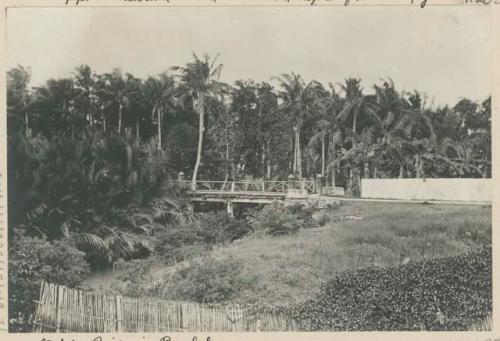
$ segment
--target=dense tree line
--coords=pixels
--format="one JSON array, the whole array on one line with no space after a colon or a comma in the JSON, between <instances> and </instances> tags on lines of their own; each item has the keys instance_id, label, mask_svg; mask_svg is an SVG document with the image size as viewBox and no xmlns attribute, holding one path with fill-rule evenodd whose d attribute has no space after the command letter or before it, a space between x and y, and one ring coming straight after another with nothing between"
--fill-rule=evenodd
<instances>
[{"instance_id":1,"label":"dense tree line","mask_svg":"<svg viewBox=\"0 0 500 341\"><path fill-rule=\"evenodd\" d=\"M147 205L154 211L155 199L167 197L165 181L182 171L191 179L226 180L251 178L286 179L291 173L298 178L312 178L322 174L327 185L345 186L350 194L359 193L359 178L491 177L491 98L479 103L463 98L454 106L430 107L423 94L416 91L408 93L398 91L390 78L375 85L369 92L362 88L360 79L350 78L340 83L324 85L316 81L306 82L298 73L283 74L267 83L241 79L233 85L220 82L223 67L216 58L193 56L193 60L182 66L173 67L158 75L142 79L116 69L109 73L97 74L87 65L79 66L69 78L50 79L41 87L30 87L30 69L19 66L8 71L9 223L11 227L23 224L44 237L55 239L72 235L80 249L94 250L95 257L115 258L148 248L133 234L139 231L150 233L152 222L140 212ZM183 212L178 203L169 202L178 211Z\"/></svg>"},{"instance_id":2,"label":"dense tree line","mask_svg":"<svg viewBox=\"0 0 500 341\"><path fill-rule=\"evenodd\" d=\"M117 70L106 74L95 74L89 66L79 66L72 77L48 81L43 87L29 89L29 70L20 67L10 70L8 88L10 135L22 130L31 136L73 138L87 128L110 135L133 134L142 143L155 139L157 150L175 159L170 166L177 171L184 171L196 179L200 171L202 178L218 179L225 176L229 178L248 176L272 178L292 174L301 177L331 174L341 185L358 173L361 177L488 177L491 171L490 98L479 104L464 98L453 107L431 108L418 90L411 93L399 93L390 79L374 85L372 94L365 94L360 79L351 78L326 88L316 80L306 83L300 75L292 73L276 77L278 86L247 80L238 81L232 86L218 81L223 66L214 58L194 56L194 60L182 67L175 67L160 75L143 80Z\"/></svg>"},{"instance_id":3,"label":"dense tree line","mask_svg":"<svg viewBox=\"0 0 500 341\"><path fill-rule=\"evenodd\" d=\"M70 77L50 80L40 87L30 87L30 69L19 65L7 72L9 243L9 273L11 329L30 330L32 309L25 301L37 296L39 280L57 280L61 284L73 285L80 282L88 271L87 262L94 266L147 255L155 251L153 241L167 235L169 244L176 227L188 226L199 218L188 209L178 188L167 182L182 171L195 183L196 179L225 180L255 178L274 179L322 177L328 186L345 186L349 195L359 194L360 178L491 177L491 98L480 103L464 98L453 106L430 107L423 94L416 91L408 93L398 91L390 78L368 90L361 88L361 79L349 78L340 83L324 85L316 81L307 82L297 73L284 74L267 82L240 80L231 85L221 82L220 77L223 67L216 58L193 56L193 60L182 66L173 67L158 75L141 79L117 69L109 73L97 74L87 65L78 66ZM53 264L66 264L60 272L54 272Z\"/></svg>"}]
</instances>

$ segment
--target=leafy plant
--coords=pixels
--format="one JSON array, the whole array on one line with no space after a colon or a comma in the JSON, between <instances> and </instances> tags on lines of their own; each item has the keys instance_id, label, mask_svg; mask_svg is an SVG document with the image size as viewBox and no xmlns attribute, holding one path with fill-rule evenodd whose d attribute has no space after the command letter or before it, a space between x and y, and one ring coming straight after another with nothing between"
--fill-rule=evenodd
<instances>
[{"instance_id":1,"label":"leafy plant","mask_svg":"<svg viewBox=\"0 0 500 341\"><path fill-rule=\"evenodd\" d=\"M40 282L45 281L62 285L76 286L89 274L89 266L84 258L85 254L77 249L71 240L61 240L50 242L44 239L26 236L22 230L16 230L14 235L9 245L9 331L14 332L27 332L33 330L33 315L36 305L35 301L39 298Z\"/></svg>"},{"instance_id":2,"label":"leafy plant","mask_svg":"<svg viewBox=\"0 0 500 341\"><path fill-rule=\"evenodd\" d=\"M264 207L262 210L256 212L248 217L249 224L257 231L261 231L272 236L284 235L296 233L303 224L303 221L299 219L296 215L291 213L282 203L274 203Z\"/></svg>"},{"instance_id":3,"label":"leafy plant","mask_svg":"<svg viewBox=\"0 0 500 341\"><path fill-rule=\"evenodd\" d=\"M391 268L377 268L373 267L347 271L327 282L316 297L294 308L293 313L296 318L303 321L307 330L350 330L363 331L386 330L466 330L476 321L484 320L491 316L492 302L492 261L491 247L483 250L452 257L417 262Z\"/></svg>"},{"instance_id":4,"label":"leafy plant","mask_svg":"<svg viewBox=\"0 0 500 341\"><path fill-rule=\"evenodd\" d=\"M243 280L240 276L240 269L241 265L235 260L229 260L221 261L214 258L202 259L191 262L189 266L179 271L176 275L177 277L173 289L179 298L185 300L191 300L202 303L216 303L231 300L239 291L243 284Z\"/></svg>"}]
</instances>

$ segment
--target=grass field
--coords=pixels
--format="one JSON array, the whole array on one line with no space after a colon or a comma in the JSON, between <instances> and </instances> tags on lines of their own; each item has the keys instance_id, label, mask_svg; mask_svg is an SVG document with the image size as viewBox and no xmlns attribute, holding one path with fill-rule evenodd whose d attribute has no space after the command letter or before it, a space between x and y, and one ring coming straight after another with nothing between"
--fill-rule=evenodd
<instances>
[{"instance_id":1,"label":"grass field","mask_svg":"<svg viewBox=\"0 0 500 341\"><path fill-rule=\"evenodd\" d=\"M321 212L328 215L332 221L322 227L313 229L302 229L295 235L279 237L261 236L251 235L226 246L215 249L211 255L221 260L235 259L242 264L242 275L248 283L238 296L239 300L246 302L272 304L288 304L301 301L315 293L323 281L344 270L364 267L372 265L381 266L389 266L426 258L433 258L459 254L491 243L491 207L479 206L368 203L351 202L343 203L340 207ZM344 220L348 216L362 217L362 220Z\"/></svg>"}]
</instances>

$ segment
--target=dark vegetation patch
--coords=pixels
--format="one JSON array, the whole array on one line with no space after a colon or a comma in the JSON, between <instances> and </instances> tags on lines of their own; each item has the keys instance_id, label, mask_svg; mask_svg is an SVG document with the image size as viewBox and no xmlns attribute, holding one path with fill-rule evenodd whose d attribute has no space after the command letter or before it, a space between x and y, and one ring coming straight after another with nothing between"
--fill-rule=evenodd
<instances>
[{"instance_id":1,"label":"dark vegetation patch","mask_svg":"<svg viewBox=\"0 0 500 341\"><path fill-rule=\"evenodd\" d=\"M373 267L344 272L325 284L318 295L305 303L287 310L296 318L305 323L304 329L313 331L328 330L345 331L354 330L358 331L445 330L467 330L471 324L485 319L491 315L492 303L492 252L490 247L482 250L452 257L422 261L396 267L384 268Z\"/></svg>"}]
</instances>

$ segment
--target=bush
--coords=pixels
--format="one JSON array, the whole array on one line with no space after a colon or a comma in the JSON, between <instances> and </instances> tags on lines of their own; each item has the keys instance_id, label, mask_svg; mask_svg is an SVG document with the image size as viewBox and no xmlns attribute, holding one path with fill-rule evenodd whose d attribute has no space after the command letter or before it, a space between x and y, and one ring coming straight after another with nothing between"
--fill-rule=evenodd
<instances>
[{"instance_id":1,"label":"bush","mask_svg":"<svg viewBox=\"0 0 500 341\"><path fill-rule=\"evenodd\" d=\"M146 285L152 281L151 272L152 267L160 261L152 257L146 259L139 259L126 262L122 260L116 263L117 268L122 271L113 281L111 287L112 293L121 295L135 297L148 296L149 292Z\"/></svg>"},{"instance_id":2,"label":"bush","mask_svg":"<svg viewBox=\"0 0 500 341\"><path fill-rule=\"evenodd\" d=\"M158 256L170 259L174 259L174 261L180 261L184 260L184 253L182 250L187 246L196 245L194 244L200 245L204 244L203 238L198 233L199 231L195 224L188 224L184 225L181 225L168 229L164 233L159 235L155 246L155 252Z\"/></svg>"},{"instance_id":3,"label":"bush","mask_svg":"<svg viewBox=\"0 0 500 341\"><path fill-rule=\"evenodd\" d=\"M243 282L240 273L241 264L234 260L218 260L214 258L193 261L188 267L179 270L176 274L176 279L172 289L176 294L177 298L182 300L195 301L201 303L216 303L231 300L239 292Z\"/></svg>"},{"instance_id":4,"label":"bush","mask_svg":"<svg viewBox=\"0 0 500 341\"><path fill-rule=\"evenodd\" d=\"M172 258L176 261L181 261L189 258L192 256L200 255L203 251L211 249L212 245L229 242L242 237L251 230L251 226L245 221L232 218L224 214L205 214L199 222L188 224L181 224L172 228L167 230L158 236L155 250L158 255L167 258Z\"/></svg>"},{"instance_id":5,"label":"bush","mask_svg":"<svg viewBox=\"0 0 500 341\"><path fill-rule=\"evenodd\" d=\"M324 226L330 222L331 222L331 218L329 215L322 213L317 220L318 225L320 226Z\"/></svg>"},{"instance_id":6,"label":"bush","mask_svg":"<svg viewBox=\"0 0 500 341\"><path fill-rule=\"evenodd\" d=\"M89 272L89 267L84 258L85 254L77 250L71 242L65 240L49 242L43 239L25 236L22 231L16 230L9 246L9 332L27 332L33 330L32 318L36 308L35 300L39 300L40 283L44 281L72 287L80 284Z\"/></svg>"},{"instance_id":7,"label":"bush","mask_svg":"<svg viewBox=\"0 0 500 341\"><path fill-rule=\"evenodd\" d=\"M299 219L296 214L291 213L282 203L274 203L264 207L262 210L254 212L253 214L249 215L248 219L250 224L254 230L261 231L273 236L291 234L297 232L299 228L303 225L303 220Z\"/></svg>"},{"instance_id":8,"label":"bush","mask_svg":"<svg viewBox=\"0 0 500 341\"><path fill-rule=\"evenodd\" d=\"M318 226L318 222L313 218L313 214L319 209L317 203L309 202L305 204L301 203L296 203L287 207L288 211L299 219L303 221L303 228L313 228Z\"/></svg>"},{"instance_id":9,"label":"bush","mask_svg":"<svg viewBox=\"0 0 500 341\"><path fill-rule=\"evenodd\" d=\"M203 238L204 242L213 244L230 242L234 240L239 239L251 231L251 226L244 220L239 220L229 216L226 214L205 214L199 224L199 228L198 235Z\"/></svg>"},{"instance_id":10,"label":"bush","mask_svg":"<svg viewBox=\"0 0 500 341\"><path fill-rule=\"evenodd\" d=\"M321 293L304 304L292 309L293 316L299 320L306 321L306 330L351 330L362 331L387 330L467 330L473 322L485 320L491 314L492 302L492 268L491 249L476 252L453 257L423 261L392 268L369 268L342 273L322 287Z\"/></svg>"}]
</instances>

